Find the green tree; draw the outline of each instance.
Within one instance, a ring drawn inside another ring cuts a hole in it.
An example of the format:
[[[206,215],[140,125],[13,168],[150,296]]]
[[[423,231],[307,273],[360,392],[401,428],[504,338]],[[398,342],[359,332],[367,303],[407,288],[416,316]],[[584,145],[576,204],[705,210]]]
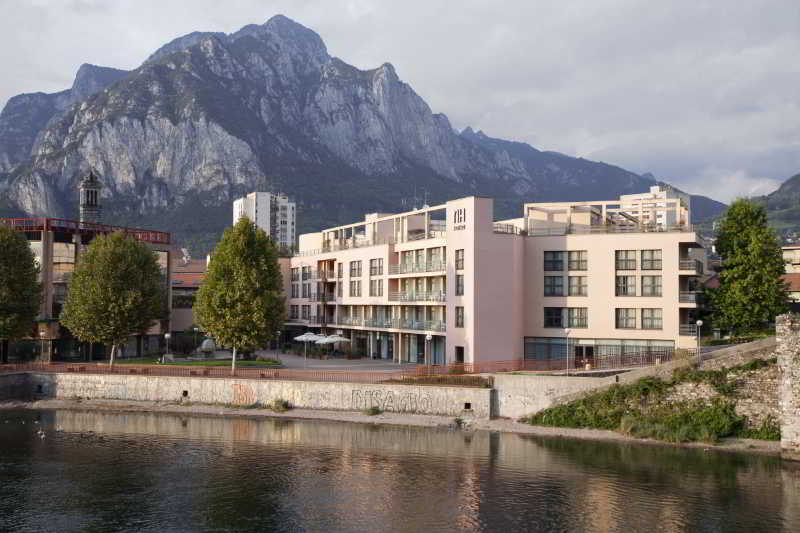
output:
[[[38,279],[39,267],[24,235],[0,224],[0,363],[7,363],[9,341],[30,335],[40,306],[42,287]]]
[[[739,199],[730,206],[721,222],[716,242],[716,249],[722,259],[722,269],[720,273],[720,287],[710,292],[713,309],[712,318],[715,326],[741,334],[761,328],[788,309],[788,295],[785,283],[781,277],[785,272],[785,266],[780,245],[774,231],[768,227],[766,213],[763,207],[745,199]]]
[[[82,341],[108,344],[112,346],[109,364],[113,365],[117,347],[133,334],[146,332],[153,323],[167,314],[165,279],[158,264],[156,255],[147,245],[121,233],[96,236],[85,251],[81,253],[73,274],[61,316],[59,321]]]
[[[194,310],[201,328],[221,345],[231,347],[233,351],[231,370],[235,372],[237,350],[255,350],[269,342],[282,325],[285,317],[284,298],[282,292],[282,278],[278,262],[277,248],[262,230],[244,216],[234,227],[226,229],[221,240],[215,249],[203,284],[197,292]]]

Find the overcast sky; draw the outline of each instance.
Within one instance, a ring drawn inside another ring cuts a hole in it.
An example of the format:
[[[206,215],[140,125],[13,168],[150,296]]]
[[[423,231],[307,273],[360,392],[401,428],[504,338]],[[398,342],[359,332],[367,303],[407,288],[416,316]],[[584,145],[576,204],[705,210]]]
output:
[[[649,172],[686,190],[729,202],[733,197],[771,192],[783,180],[800,171],[800,0],[640,1],[609,0],[508,2],[463,0],[386,1],[148,0],[0,0],[0,103],[21,92],[52,92],[69,87],[76,70],[83,62],[128,69],[136,68],[152,51],[173,38],[195,30],[232,32],[249,23],[262,23],[279,12],[318,32],[326,43],[329,53],[365,70],[387,62],[438,112],[445,113],[457,129],[470,125],[491,136],[524,141],[536,147],[616,164],[638,173]]]

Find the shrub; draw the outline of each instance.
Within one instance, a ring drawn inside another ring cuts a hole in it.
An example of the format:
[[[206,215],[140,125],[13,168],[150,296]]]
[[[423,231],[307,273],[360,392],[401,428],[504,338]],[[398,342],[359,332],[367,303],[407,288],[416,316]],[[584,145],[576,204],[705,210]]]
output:
[[[364,414],[370,416],[374,416],[379,415],[383,412],[382,411],[379,407],[375,406],[371,406],[363,411]]]
[[[776,419],[770,416],[765,419],[759,427],[749,427],[743,426],[736,434],[737,437],[753,439],[777,441],[781,440],[781,430],[780,425]]]
[[[270,409],[276,412],[285,412],[291,409],[292,407],[289,401],[282,399],[275,399],[269,406]]]

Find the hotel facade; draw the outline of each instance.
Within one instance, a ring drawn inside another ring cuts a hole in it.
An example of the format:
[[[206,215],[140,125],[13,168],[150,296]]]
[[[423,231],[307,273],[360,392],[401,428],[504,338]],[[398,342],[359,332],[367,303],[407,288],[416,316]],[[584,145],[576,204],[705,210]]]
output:
[[[691,226],[689,198],[673,191],[655,187],[648,193],[621,197],[618,201],[526,204],[521,218],[495,222],[491,198],[470,197],[400,214],[368,214],[363,221],[300,236],[298,253],[282,262],[288,309],[287,329],[291,335],[309,330],[328,334],[337,332],[351,339],[348,350],[369,357],[427,364],[479,363],[525,359],[544,360],[571,358],[600,366],[603,358],[695,347],[699,278],[704,272],[705,252]]]

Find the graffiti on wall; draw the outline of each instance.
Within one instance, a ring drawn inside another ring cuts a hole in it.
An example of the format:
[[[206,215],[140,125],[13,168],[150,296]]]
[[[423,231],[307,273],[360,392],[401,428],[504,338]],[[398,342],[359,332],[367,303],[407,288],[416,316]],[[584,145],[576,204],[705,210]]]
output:
[[[377,407],[383,411],[404,412],[414,412],[431,413],[434,406],[432,395],[417,391],[412,391],[400,393],[391,390],[373,389],[363,389],[365,390],[353,389],[351,397],[351,409],[356,410],[363,410],[372,407]]]

